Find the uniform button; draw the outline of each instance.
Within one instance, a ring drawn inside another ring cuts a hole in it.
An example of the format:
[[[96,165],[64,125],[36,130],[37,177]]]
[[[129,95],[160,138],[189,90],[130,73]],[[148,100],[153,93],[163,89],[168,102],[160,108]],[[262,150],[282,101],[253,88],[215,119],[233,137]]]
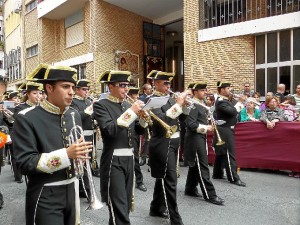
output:
[[[68,129],[64,128],[64,132],[67,132],[67,130]]]
[[[72,178],[72,174],[69,174],[69,178]]]
[[[63,121],[63,125],[67,124],[65,123],[67,122]]]
[[[66,144],[66,147],[69,147],[69,144]]]
[[[68,140],[68,137],[65,137],[65,140]]]
[[[70,170],[73,168],[70,166],[67,168]]]

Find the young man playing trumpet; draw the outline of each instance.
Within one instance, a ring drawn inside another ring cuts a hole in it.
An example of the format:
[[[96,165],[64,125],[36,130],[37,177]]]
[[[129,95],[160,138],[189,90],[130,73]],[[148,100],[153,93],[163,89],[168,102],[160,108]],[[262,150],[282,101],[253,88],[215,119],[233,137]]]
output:
[[[77,111],[69,107],[72,101],[74,93],[74,89],[77,78],[76,70],[70,67],[52,66],[41,63],[28,78],[43,84],[48,97],[38,106],[25,109],[19,112],[15,119],[14,128],[14,149],[16,154],[17,164],[23,174],[28,177],[28,183],[26,193],[26,225],[76,225],[80,224],[80,211],[78,189],[78,180],[75,175],[74,162],[78,160],[83,160],[88,159],[87,155],[92,147],[91,142],[84,142],[81,137],[73,143],[69,142],[72,131],[74,127],[81,126],[81,121],[80,116]]]
[[[106,71],[100,76],[99,81],[107,83],[110,93],[106,98],[94,103],[94,116],[100,128],[103,142],[103,150],[100,161],[100,189],[102,200],[108,205],[109,211],[109,225],[130,225],[129,213],[134,205],[133,187],[134,177],[134,142],[135,132],[144,131],[136,122],[138,115],[144,104],[142,101],[138,100],[131,104],[125,100],[128,89],[131,76],[131,72],[125,71]]]
[[[185,195],[196,197],[200,197],[200,194],[198,193],[197,186],[199,184],[204,198],[207,202],[218,205],[223,205],[224,200],[217,196],[215,189],[210,179],[208,164],[207,143],[206,136],[208,131],[213,131],[212,125],[208,125],[208,120],[207,109],[204,103],[204,100],[206,96],[206,83],[194,83],[190,85],[193,94],[195,103],[185,121],[186,126],[184,153],[186,163],[189,167],[186,183],[185,190]]]
[[[213,179],[223,179],[223,169],[225,166],[228,181],[233,184],[240,186],[246,186],[246,184],[242,181],[237,173],[237,168],[235,156],[234,132],[234,128],[237,122],[237,117],[238,113],[236,109],[233,105],[228,99],[231,93],[231,84],[227,82],[218,82],[217,85],[219,96],[215,103],[215,115],[217,120],[222,120],[226,122],[221,125],[217,125],[216,128],[217,128],[221,138],[226,144],[221,145],[217,145],[217,135],[214,135],[214,146],[216,154],[215,162],[213,172]]]
[[[186,93],[181,93],[175,101],[173,98],[169,98],[168,103],[160,108],[154,109],[152,111],[161,121],[154,118],[153,120],[152,131],[149,148],[149,157],[152,177],[156,178],[153,196],[153,199],[150,206],[150,216],[156,216],[170,219],[171,225],[183,225],[181,217],[178,211],[177,202],[177,196],[176,192],[177,188],[177,175],[176,170],[178,153],[180,141],[179,123],[178,116],[183,113],[183,106],[185,102]],[[174,74],[158,71],[156,71],[149,74],[147,78],[154,80],[155,91],[151,97],[168,96],[169,91]],[[170,137],[166,137],[166,129],[172,126],[177,128]]]

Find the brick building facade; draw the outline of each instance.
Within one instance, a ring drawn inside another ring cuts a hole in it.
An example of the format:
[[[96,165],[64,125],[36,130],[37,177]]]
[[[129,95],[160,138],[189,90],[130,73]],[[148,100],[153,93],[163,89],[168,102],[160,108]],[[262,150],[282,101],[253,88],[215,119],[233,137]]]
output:
[[[300,48],[294,39],[298,36],[300,24],[295,18],[299,17],[299,2],[278,6],[269,1],[260,1],[261,5],[254,5],[254,1],[246,0],[230,0],[225,2],[216,0],[167,0],[163,2],[153,0],[148,4],[135,0],[128,1],[129,5],[111,0],[79,0],[77,5],[72,4],[70,0],[53,1],[49,0],[39,0],[36,7],[31,7],[36,0],[22,1],[22,19],[24,37],[22,50],[23,54],[23,77],[19,81],[24,80],[26,74],[30,73],[38,63],[61,64],[72,66],[78,69],[80,78],[85,77],[95,81],[93,88],[96,92],[100,92],[100,85],[96,83],[97,78],[102,71],[109,69],[117,69],[120,61],[116,53],[120,51],[129,51],[138,58],[138,69],[134,77],[139,82],[140,86],[145,82],[144,78],[147,70],[145,59],[145,32],[144,22],[156,24],[162,32],[158,38],[159,46],[163,48],[163,70],[177,73],[174,83],[175,89],[181,90],[192,80],[207,81],[209,86],[214,92],[217,80],[230,80],[235,90],[239,91],[245,82],[250,82],[253,89],[261,91],[263,96],[269,90],[274,90],[279,82],[286,82],[291,93],[296,83],[300,82],[300,63],[297,54],[291,53]],[[282,37],[286,34],[282,30],[288,32],[292,41],[290,47],[291,58],[286,61],[280,61]],[[172,36],[179,32],[167,29],[180,20],[182,28],[181,41],[173,38],[173,46],[179,46],[182,41],[183,47],[167,47],[167,40],[168,33]],[[268,57],[271,53],[269,43],[272,39],[267,37],[270,33],[278,36],[276,42],[278,46],[278,60],[269,62]],[[148,16],[155,11],[166,12],[158,18]],[[262,53],[264,58],[261,63],[258,59]],[[265,44],[259,49],[261,43]],[[183,53],[183,57],[177,56]],[[291,21],[286,23],[281,21]]]

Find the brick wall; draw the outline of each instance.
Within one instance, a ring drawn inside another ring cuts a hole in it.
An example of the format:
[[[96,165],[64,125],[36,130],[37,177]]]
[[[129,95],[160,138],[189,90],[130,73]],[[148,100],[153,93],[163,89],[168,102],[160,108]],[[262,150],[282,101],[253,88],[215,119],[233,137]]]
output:
[[[241,90],[244,83],[249,81],[252,85],[252,90],[254,83],[255,41],[254,36],[244,36],[198,43],[198,32],[200,24],[199,21],[199,4],[199,0],[192,1],[184,0],[184,56],[185,86],[192,80],[199,81],[204,81],[208,83],[208,88],[210,88],[214,91],[216,91],[216,84],[218,80],[227,80],[232,82],[234,90]]]
[[[26,73],[31,72],[34,68],[31,64],[46,63],[50,63],[65,60],[92,52],[94,53],[94,62],[87,63],[87,78],[96,81],[100,73],[108,69],[116,69],[114,56],[114,50],[128,50],[135,54],[140,54],[140,73],[139,77],[143,79],[143,67],[142,63],[143,49],[143,21],[151,21],[144,17],[135,14],[102,1],[91,1],[91,12],[89,3],[86,3],[84,10],[84,43],[68,48],[65,47],[65,35],[64,20],[51,20],[43,18],[39,20],[39,24],[35,23],[37,20],[37,10],[33,11],[32,15],[25,15],[26,22],[25,33],[26,34],[25,45],[34,40],[38,41],[39,47],[39,55],[30,59],[26,59]],[[99,84],[94,84],[94,89],[100,90]],[[37,31],[37,26],[40,29]],[[139,83],[142,84],[142,79]]]

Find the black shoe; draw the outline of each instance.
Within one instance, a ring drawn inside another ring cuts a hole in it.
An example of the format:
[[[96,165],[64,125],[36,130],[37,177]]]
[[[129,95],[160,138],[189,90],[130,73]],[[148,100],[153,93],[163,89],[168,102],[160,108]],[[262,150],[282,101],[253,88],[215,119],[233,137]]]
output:
[[[3,197],[3,196],[1,192],[0,193],[0,208],[1,210],[4,204]]]
[[[142,166],[146,164],[147,160],[147,158],[146,157],[142,157],[139,163],[140,166]]]
[[[230,183],[234,184],[239,186],[246,187],[246,183],[245,183],[239,179],[239,180],[234,181],[230,181]]]
[[[184,194],[188,196],[195,197],[202,197],[202,196],[198,191],[196,188],[194,191],[185,191],[185,193]]]
[[[210,199],[205,199],[205,201],[206,201],[213,204],[219,205],[223,205],[225,201],[225,200],[217,196],[216,197],[208,198]]]
[[[18,183],[23,183],[23,179],[22,178],[19,180],[14,180]]]
[[[227,178],[223,175],[224,176],[212,176],[213,179],[225,179]]]
[[[168,218],[168,213],[166,209],[164,212],[159,212],[151,210],[150,211],[149,216],[155,217],[166,218],[164,219]]]
[[[138,185],[136,185],[136,188],[144,192],[148,191],[147,190],[146,186],[142,183]]]

